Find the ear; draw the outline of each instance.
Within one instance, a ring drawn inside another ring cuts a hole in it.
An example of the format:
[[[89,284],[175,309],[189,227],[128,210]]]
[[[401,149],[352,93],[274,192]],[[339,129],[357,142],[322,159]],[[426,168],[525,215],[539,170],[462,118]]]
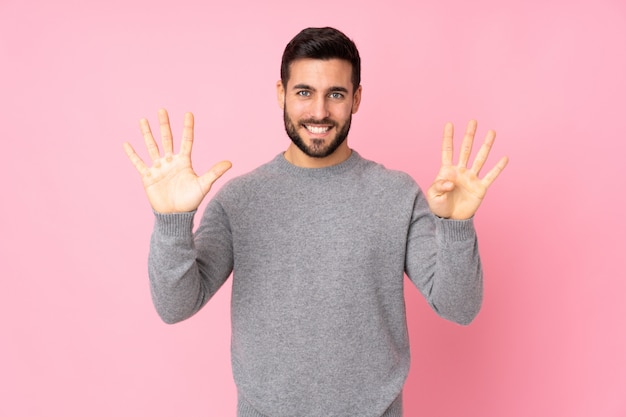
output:
[[[277,99],[279,107],[284,110],[285,102],[285,90],[281,80],[279,80],[276,85],[277,93]]]
[[[362,93],[362,87],[360,84],[353,96],[352,114],[355,114],[358,110],[360,105]]]

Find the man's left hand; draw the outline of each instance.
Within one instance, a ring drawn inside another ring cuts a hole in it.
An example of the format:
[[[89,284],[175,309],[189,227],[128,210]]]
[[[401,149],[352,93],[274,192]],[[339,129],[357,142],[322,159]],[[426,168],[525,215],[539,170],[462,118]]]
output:
[[[472,148],[477,126],[477,122],[473,120],[468,123],[457,164],[453,166],[453,127],[452,123],[447,123],[444,130],[442,153],[442,165],[437,176],[428,191],[427,198],[431,211],[439,217],[459,220],[468,219],[474,215],[481,203],[489,187],[508,164],[508,157],[503,157],[482,179],[478,178],[479,173],[486,161],[495,140],[495,132],[491,130],[487,133],[486,137],[470,168],[467,167]]]

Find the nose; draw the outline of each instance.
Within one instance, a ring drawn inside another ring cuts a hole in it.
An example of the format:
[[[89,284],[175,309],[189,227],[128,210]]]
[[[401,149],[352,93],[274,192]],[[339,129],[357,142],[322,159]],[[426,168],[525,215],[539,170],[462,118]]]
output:
[[[328,108],[326,97],[322,96],[323,95],[319,95],[313,99],[311,103],[310,114],[311,112],[311,117],[317,120],[321,120],[327,118],[330,114]]]

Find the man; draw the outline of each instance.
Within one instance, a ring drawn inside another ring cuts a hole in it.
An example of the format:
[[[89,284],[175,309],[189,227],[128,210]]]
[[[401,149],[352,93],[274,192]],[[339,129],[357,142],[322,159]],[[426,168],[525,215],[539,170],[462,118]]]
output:
[[[405,272],[440,316],[461,324],[469,324],[479,311],[482,299],[482,272],[472,219],[488,188],[508,161],[504,158],[481,180],[478,176],[496,136],[489,132],[471,167],[467,167],[477,123],[469,122],[457,165],[453,165],[452,127],[449,123],[444,130],[442,166],[426,196],[409,176],[364,159],[347,145],[351,119],[361,102],[360,59],[355,44],[342,33],[332,28],[308,28],[299,33],[285,48],[277,90],[278,102],[283,111],[286,131],[291,141],[286,151],[252,172],[226,183],[209,203],[196,233],[191,233],[195,211],[216,180],[231,166],[229,161],[220,162],[200,177],[192,169],[193,116],[186,113],[180,154],[173,154],[173,142],[166,111],[159,111],[163,152],[162,157],[145,118],[140,124],[153,166],[147,167],[128,143],[124,149],[140,174],[156,218],[149,259],[149,272],[154,304],[164,322],[173,323],[194,315],[233,273],[232,306],[232,367],[239,395],[238,415],[244,417],[327,417],[334,416],[383,417],[402,416],[402,390],[409,368],[409,349],[402,281]]]

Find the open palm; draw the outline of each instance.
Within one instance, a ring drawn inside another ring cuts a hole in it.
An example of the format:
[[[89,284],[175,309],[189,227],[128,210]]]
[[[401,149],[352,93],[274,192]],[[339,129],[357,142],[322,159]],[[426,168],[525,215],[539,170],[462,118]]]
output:
[[[469,121],[462,144],[457,165],[453,165],[453,127],[451,123],[446,124],[444,131],[442,154],[442,165],[437,176],[428,191],[427,196],[428,202],[432,212],[439,217],[454,219],[469,219],[474,215],[481,203],[488,189],[508,163],[508,158],[504,157],[481,179],[479,173],[486,161],[495,139],[495,131],[489,131],[471,167],[467,167],[472,148],[477,125],[476,121]]]
[[[192,113],[185,114],[182,140],[179,154],[173,154],[173,140],[167,111],[162,108],[159,112],[159,121],[163,154],[162,156],[152,134],[148,121],[144,118],[139,122],[148,153],[152,161],[152,166],[147,166],[128,142],[124,144],[125,151],[131,162],[140,174],[149,202],[154,210],[161,213],[173,213],[194,211],[198,207],[217,179],[232,166],[228,160],[216,164],[207,172],[201,176],[197,175],[192,168],[191,155],[193,144],[194,120]]]

